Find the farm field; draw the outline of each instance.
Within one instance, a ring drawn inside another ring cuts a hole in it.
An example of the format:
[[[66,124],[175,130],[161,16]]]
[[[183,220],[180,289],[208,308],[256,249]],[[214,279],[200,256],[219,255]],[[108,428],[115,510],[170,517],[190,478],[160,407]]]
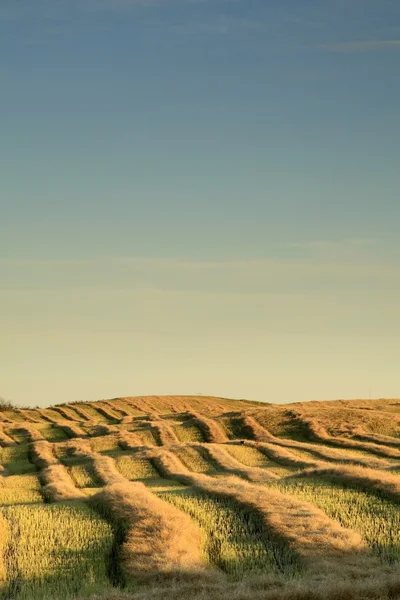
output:
[[[0,415],[0,600],[165,600],[305,600],[400,599],[400,400],[365,400],[299,403],[280,405],[198,396],[152,396],[74,403],[38,409],[3,406]]]

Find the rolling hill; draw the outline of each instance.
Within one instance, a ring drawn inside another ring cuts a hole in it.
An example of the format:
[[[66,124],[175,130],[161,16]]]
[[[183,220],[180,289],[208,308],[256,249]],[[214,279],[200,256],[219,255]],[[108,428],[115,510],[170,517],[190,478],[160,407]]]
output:
[[[147,396],[57,405],[47,408],[18,408],[2,405],[0,415],[1,474],[0,499],[0,598],[14,600],[121,599],[160,600],[167,598],[179,600],[339,600],[400,598],[400,400],[343,400],[280,405],[202,396]]]

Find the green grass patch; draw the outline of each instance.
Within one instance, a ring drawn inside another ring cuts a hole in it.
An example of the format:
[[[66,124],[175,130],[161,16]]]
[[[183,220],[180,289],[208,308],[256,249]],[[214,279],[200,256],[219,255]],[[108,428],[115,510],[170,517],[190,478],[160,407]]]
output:
[[[295,556],[289,547],[271,538],[260,516],[249,509],[234,506],[231,501],[218,499],[187,488],[173,493],[169,492],[159,493],[160,497],[188,514],[199,523],[204,532],[204,553],[209,563],[219,568],[229,575],[232,579],[239,580],[248,575],[267,574],[272,574],[284,571],[289,574],[293,574],[297,569]]]
[[[107,574],[107,565],[113,542],[112,528],[84,503],[75,502],[70,504],[38,505],[6,507],[0,510],[7,526],[8,534],[3,542],[5,547],[4,562],[6,577],[0,589],[0,598],[18,600],[67,600],[81,596],[104,592],[111,588]]]
[[[269,485],[276,487],[281,491],[310,502],[320,508],[330,517],[338,521],[344,526],[358,532],[372,549],[384,560],[390,563],[400,561],[400,539],[398,533],[400,529],[400,511],[399,506],[380,498],[376,495],[352,489],[320,479],[312,477],[295,478],[273,482]]]

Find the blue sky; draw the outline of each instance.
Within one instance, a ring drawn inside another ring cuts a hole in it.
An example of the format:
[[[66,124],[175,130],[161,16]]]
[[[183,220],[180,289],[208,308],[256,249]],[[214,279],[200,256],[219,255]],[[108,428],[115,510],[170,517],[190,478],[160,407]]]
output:
[[[46,404],[57,401],[152,393],[203,393],[286,402],[304,399],[400,395],[395,358],[399,343],[400,245],[398,241],[400,137],[400,4],[390,0],[285,1],[247,0],[2,0],[0,11],[0,165],[0,326],[3,342],[0,352],[0,394],[17,402]]]

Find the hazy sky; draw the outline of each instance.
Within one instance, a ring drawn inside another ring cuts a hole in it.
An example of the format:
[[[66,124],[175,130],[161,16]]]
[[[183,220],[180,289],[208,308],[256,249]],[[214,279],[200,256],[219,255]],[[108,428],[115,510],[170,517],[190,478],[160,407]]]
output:
[[[0,0],[0,395],[19,403],[36,404],[140,394],[201,393],[281,402],[324,398],[400,396],[400,194],[400,2],[392,0]]]

